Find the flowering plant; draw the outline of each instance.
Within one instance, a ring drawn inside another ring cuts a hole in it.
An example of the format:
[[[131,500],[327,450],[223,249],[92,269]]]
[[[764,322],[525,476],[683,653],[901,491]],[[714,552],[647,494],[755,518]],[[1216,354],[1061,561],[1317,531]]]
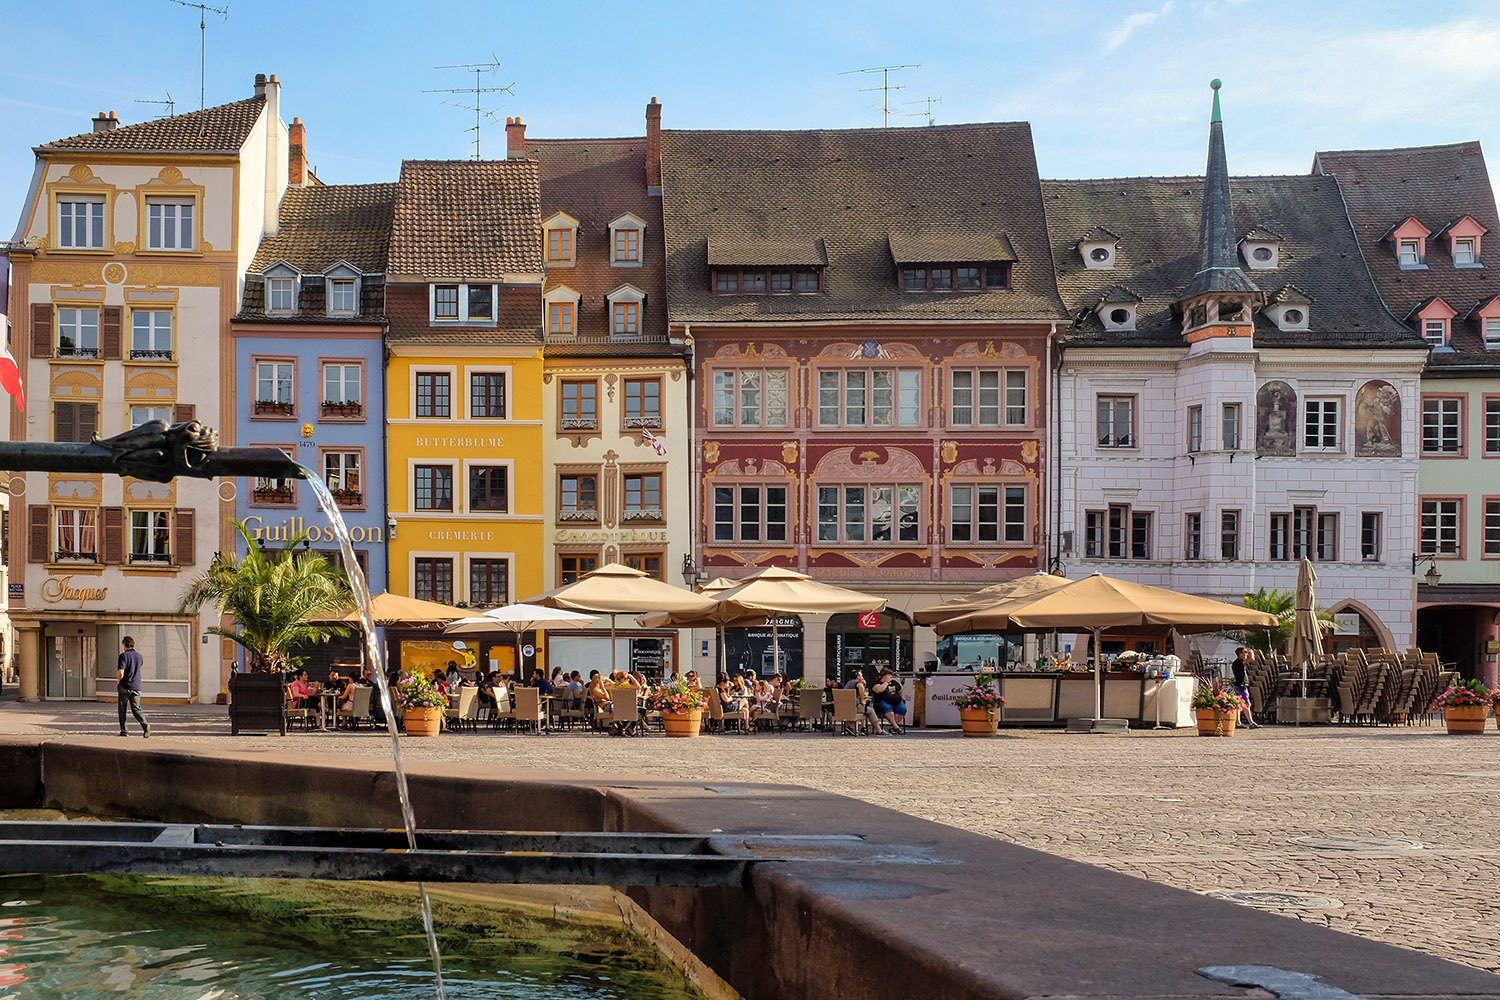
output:
[[[1477,678],[1455,683],[1434,699],[1433,707],[1470,706],[1500,704],[1500,689],[1489,689]]]
[[[678,714],[688,714],[694,711],[702,711],[708,704],[706,692],[702,688],[690,687],[683,681],[679,680],[660,687],[650,698],[650,706],[665,713]]]
[[[1211,684],[1199,684],[1192,697],[1190,706],[1195,709],[1211,710],[1217,713],[1237,713],[1246,706],[1244,700],[1232,690],[1225,688],[1219,680],[1215,679]]]
[[[996,675],[988,673],[981,673],[976,675],[974,684],[963,689],[959,696],[954,699],[954,706],[960,709],[975,709],[994,712],[1006,703],[1006,699],[991,685],[997,680]]]
[[[788,686],[790,690],[799,691],[805,688],[805,678],[798,678],[789,682]]]
[[[431,680],[416,673],[398,682],[396,693],[403,708],[446,707],[448,703],[446,696],[437,690]]]

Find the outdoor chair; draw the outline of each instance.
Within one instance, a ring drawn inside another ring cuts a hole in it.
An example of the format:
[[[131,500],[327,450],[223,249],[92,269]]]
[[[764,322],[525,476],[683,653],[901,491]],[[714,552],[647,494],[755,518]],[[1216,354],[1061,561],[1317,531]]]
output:
[[[632,688],[613,688],[609,690],[611,710],[609,717],[609,727],[612,735],[638,735],[642,730],[638,691]]]
[[[572,700],[560,703],[562,705],[557,714],[559,727],[571,728],[576,725],[586,724],[587,714],[584,707],[585,702],[581,700]]]
[[[474,687],[464,687],[459,689],[457,700],[451,699],[445,711],[445,721],[448,729],[463,728],[467,725],[472,728],[477,716],[477,707],[478,689]]]
[[[821,705],[822,691],[817,688],[805,687],[798,692],[797,705],[797,723],[800,729],[810,731],[821,716],[822,712]]]
[[[352,694],[351,703],[348,709],[341,709],[338,714],[340,719],[345,721],[350,728],[357,728],[362,721],[368,721],[373,725],[373,718],[371,712],[371,705],[374,688],[362,685],[355,685]]]
[[[859,735],[861,727],[869,726],[864,713],[858,702],[858,692],[852,689],[836,689],[833,693],[834,708],[833,717],[834,725],[845,735]]]
[[[514,689],[515,703],[514,708],[509,716],[514,727],[526,726],[540,733],[545,732],[547,720],[538,688],[518,687]]]
[[[510,697],[510,690],[506,689],[505,693],[497,693],[496,700],[496,707],[491,718],[491,724],[493,728],[498,728],[504,722],[514,723],[515,718]]]
[[[708,728],[710,732],[722,732],[724,728],[724,717],[722,707],[716,689],[708,689],[707,694],[708,704],[707,708]]]

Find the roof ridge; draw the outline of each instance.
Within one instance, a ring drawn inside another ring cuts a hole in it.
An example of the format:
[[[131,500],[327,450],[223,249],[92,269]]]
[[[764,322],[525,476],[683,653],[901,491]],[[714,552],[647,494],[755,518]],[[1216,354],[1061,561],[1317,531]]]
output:
[[[663,135],[746,134],[784,135],[821,133],[827,134],[880,133],[894,133],[907,134],[968,129],[1009,127],[1030,129],[1030,121],[951,123],[939,125],[896,126],[849,128],[767,129],[663,129]]]
[[[1469,146],[1480,147],[1481,141],[1477,139],[1447,143],[1436,144],[1421,146],[1393,147],[1366,149],[1321,150],[1315,152],[1315,156],[1342,155],[1346,156],[1357,155],[1393,154],[1425,152],[1440,150],[1457,149]]]

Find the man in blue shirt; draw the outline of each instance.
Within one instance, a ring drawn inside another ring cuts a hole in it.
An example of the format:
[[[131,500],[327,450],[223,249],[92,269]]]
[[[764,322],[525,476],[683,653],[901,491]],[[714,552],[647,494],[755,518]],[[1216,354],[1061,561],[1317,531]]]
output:
[[[123,650],[118,658],[117,681],[118,712],[120,729],[119,736],[126,737],[126,705],[143,728],[143,738],[149,738],[149,727],[142,713],[140,705],[140,681],[143,658],[135,649],[133,637],[126,635],[122,640]]]

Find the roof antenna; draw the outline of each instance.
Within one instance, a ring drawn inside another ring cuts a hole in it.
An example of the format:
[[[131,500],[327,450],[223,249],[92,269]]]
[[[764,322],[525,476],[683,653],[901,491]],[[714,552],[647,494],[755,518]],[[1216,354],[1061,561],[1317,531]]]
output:
[[[883,127],[889,127],[890,106],[889,101],[891,91],[905,89],[904,85],[894,85],[889,82],[889,76],[890,72],[913,68],[920,68],[920,64],[904,64],[866,68],[843,72],[838,75],[863,74],[869,74],[878,73],[882,74],[882,83],[880,87],[861,88],[859,92],[870,92],[879,91],[883,92]]]
[[[167,112],[163,115],[158,115],[155,120],[175,116],[175,102],[172,98],[169,92],[165,92],[166,100],[158,100],[136,99],[133,103],[141,103],[152,104],[160,106],[165,106]]]
[[[437,69],[457,69],[474,73],[476,78],[473,88],[441,89],[423,90],[427,93],[473,94],[473,105],[468,105],[445,101],[445,105],[473,112],[475,116],[475,125],[469,130],[474,132],[474,160],[481,160],[481,141],[482,119],[496,116],[498,108],[486,112],[483,107],[483,95],[493,93],[513,94],[514,83],[503,87],[482,87],[481,75],[486,72],[493,74],[500,68],[499,58],[492,53],[492,62],[480,64],[457,64],[433,67]]]
[[[195,3],[188,0],[168,0],[179,5],[200,10],[200,110],[204,109],[206,105],[205,95],[206,91],[206,13],[211,12],[217,14],[226,19],[229,13],[229,8],[228,4],[222,9],[199,2]]]
[[[924,105],[923,110],[906,114],[905,117],[925,117],[928,127],[935,125],[935,117],[933,113],[933,104],[942,104],[942,98],[930,96],[921,100],[908,102],[904,102],[903,106]]]

